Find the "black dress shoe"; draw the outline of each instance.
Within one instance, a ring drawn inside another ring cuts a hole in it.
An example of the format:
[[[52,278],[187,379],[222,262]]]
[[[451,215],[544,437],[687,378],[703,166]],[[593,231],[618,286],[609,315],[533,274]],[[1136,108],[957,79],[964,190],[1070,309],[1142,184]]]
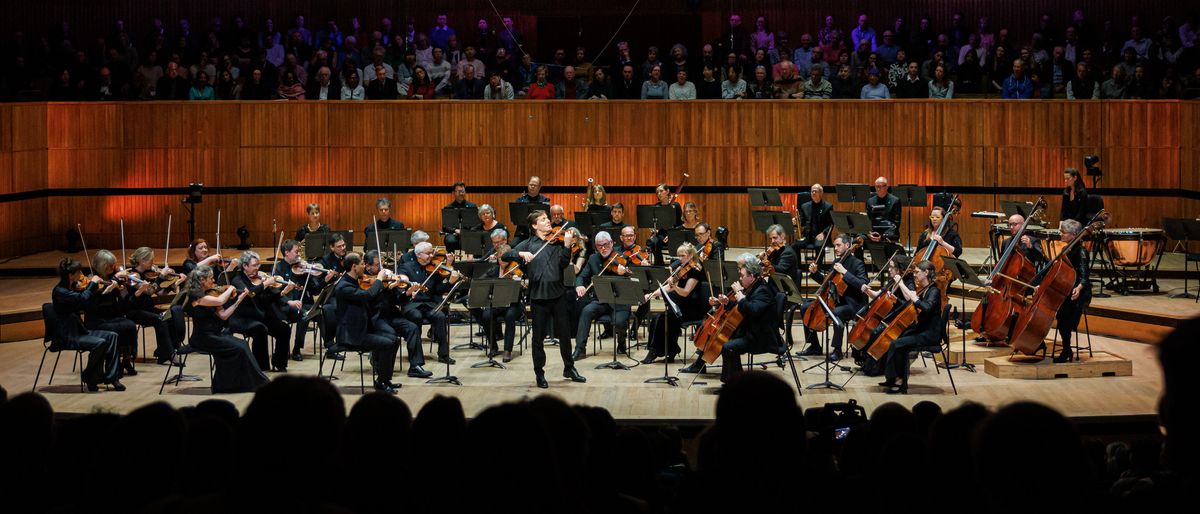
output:
[[[301,352],[299,351],[294,351],[291,356],[291,360],[299,362],[303,361],[303,356]]]
[[[384,381],[388,386],[396,390],[399,390],[402,386],[402,384],[398,383],[394,383],[390,380],[385,380],[387,381]]]
[[[894,382],[885,380],[886,381],[880,382],[877,385],[881,387],[886,387],[890,388],[896,384]]]
[[[493,358],[499,354],[500,353],[497,347],[490,347],[486,355],[489,359]]]
[[[448,357],[438,357],[437,362],[440,363],[453,365],[456,364],[456,360],[451,357],[447,356]]]
[[[705,373],[706,370],[706,366],[704,361],[698,358],[690,365],[679,369],[679,373]]]
[[[407,376],[415,378],[429,378],[433,376],[433,373],[424,369],[423,367],[419,366],[411,366],[407,372]]]
[[[829,360],[834,362],[842,360],[842,353],[840,349],[836,349],[831,352],[829,356]]]
[[[536,376],[536,385],[538,388],[547,389],[549,385],[544,376]]]
[[[563,373],[564,378],[569,378],[572,382],[582,383],[586,382],[586,378],[579,374],[575,368],[566,368]]]
[[[113,390],[118,392],[127,390],[125,385],[121,384],[119,380],[115,380],[109,384]]]
[[[677,358],[678,352],[670,354],[666,358],[666,362],[669,363],[674,363],[676,356]]]
[[[660,355],[656,352],[652,350],[641,360],[641,364],[652,364]]]
[[[599,339],[604,339],[611,338],[613,334],[611,330],[605,330],[599,335]]]
[[[572,361],[579,361],[584,359],[587,357],[586,350],[582,349],[576,349],[572,355]]]
[[[396,394],[396,389],[389,384],[388,382],[384,381],[378,381],[378,380],[374,382],[374,386],[375,390],[392,394]]]
[[[135,376],[138,374],[131,360],[123,360],[120,365],[121,366],[122,374],[126,376]]]
[[[814,345],[810,345],[804,350],[795,354],[798,356],[804,357],[811,356],[819,356],[823,354],[821,347]]]
[[[1053,360],[1054,363],[1064,363],[1071,362],[1072,358],[1072,351],[1069,347],[1065,347]]]
[[[341,353],[330,352],[326,352],[325,357],[326,359],[335,360],[344,360],[345,356]]]
[[[887,394],[907,394],[908,390],[907,387],[907,383],[900,385],[893,385],[886,390]]]
[[[502,362],[507,363],[512,361],[513,359],[512,352],[510,351],[505,351],[502,360]]]
[[[97,392],[99,389],[99,385],[96,383],[95,383],[90,382],[86,383],[87,390],[90,392]]]

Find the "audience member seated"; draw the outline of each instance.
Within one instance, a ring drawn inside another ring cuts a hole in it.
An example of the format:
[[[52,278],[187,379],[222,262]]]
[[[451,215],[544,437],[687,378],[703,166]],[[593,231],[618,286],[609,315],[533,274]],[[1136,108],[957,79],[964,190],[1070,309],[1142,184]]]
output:
[[[512,85],[502,79],[499,73],[493,73],[489,78],[489,83],[484,88],[482,99],[511,100],[515,98],[515,96]]]
[[[586,98],[587,90],[587,83],[581,78],[576,78],[576,70],[574,66],[568,65],[563,70],[563,76],[561,81],[556,85],[554,89],[557,99],[568,99],[570,100]]]
[[[548,82],[548,78],[549,72],[546,66],[538,66],[535,76],[534,82],[530,84],[526,96],[528,99],[537,100],[550,100],[556,98],[556,90],[555,85]]]
[[[880,82],[880,73],[878,69],[871,68],[867,73],[867,84],[862,86],[860,94],[860,99],[886,99],[890,98],[888,90],[884,84]]]

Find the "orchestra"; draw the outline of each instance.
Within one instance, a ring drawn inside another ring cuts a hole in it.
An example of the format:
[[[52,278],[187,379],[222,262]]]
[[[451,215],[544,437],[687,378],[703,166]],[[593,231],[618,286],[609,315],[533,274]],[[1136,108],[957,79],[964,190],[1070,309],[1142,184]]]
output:
[[[563,362],[562,377],[584,384],[574,362],[587,357],[587,346],[595,321],[604,319],[604,338],[614,333],[617,352],[631,357],[639,330],[646,330],[644,364],[678,357],[685,323],[703,321],[706,328],[697,331],[697,360],[680,372],[700,374],[720,356],[722,382],[741,370],[742,354],[786,351],[798,310],[808,347],[797,356],[825,356],[818,334],[831,330],[827,361],[841,360],[844,340],[854,347],[854,360],[867,375],[884,374],[887,393],[907,393],[909,354],[940,343],[942,328],[935,321],[949,296],[941,256],[961,257],[964,244],[955,220],[960,203],[934,205],[911,253],[899,248],[885,263],[872,262],[879,275],[871,277],[860,250],[866,241],[899,241],[901,203],[882,176],[861,206],[872,230],[859,234],[841,233],[833,224],[833,207],[820,183],[796,194],[795,233],[776,223],[765,229],[765,247],[737,256],[738,277],[715,281],[705,262],[724,262],[726,249],[694,201],[680,202],[679,189],[662,182],[655,187],[656,205],[671,207],[676,217],[666,225],[689,230],[695,241],[680,243],[668,265],[666,229],[651,230],[644,247],[623,203],[611,202],[604,186],[589,178],[581,209],[607,213],[608,220],[585,235],[562,207],[541,194],[542,178],[533,175],[518,202],[545,205],[507,226],[492,205],[467,202],[465,183],[456,181],[448,209],[478,209],[479,226],[439,228],[440,248],[423,229],[411,232],[411,248],[354,248],[352,238],[322,222],[320,205],[311,202],[293,240],[280,235],[268,273],[254,250],[229,260],[200,237],[190,242],[179,274],[147,247],[137,247],[123,268],[110,250],[89,254],[90,277],[77,261],[63,260],[52,299],[68,344],[92,352],[83,379],[93,391],[103,383],[122,391],[121,376],[134,375],[137,327],[153,329],[157,364],[184,367],[180,352],[190,344],[215,356],[214,393],[249,391],[267,381],[265,371],[288,372],[288,361],[301,361],[310,323],[315,320],[327,357],[341,359],[348,348],[370,352],[377,390],[396,394],[401,385],[393,380],[394,361],[407,350],[410,378],[429,378],[420,337],[426,331],[437,349],[436,362],[452,365],[450,315],[472,288],[459,262],[484,279],[508,279],[521,283],[520,300],[506,307],[467,309],[484,327],[486,356],[512,362],[521,319],[529,319],[535,386],[547,388],[545,343],[556,342]],[[974,321],[981,341],[1003,345],[1022,333],[1030,297],[1038,297],[1044,280],[1066,281],[1051,272],[1070,267],[1068,290],[1053,313],[1063,348],[1050,359],[1057,364],[1073,360],[1072,341],[1092,292],[1087,286],[1090,255],[1076,239],[1088,237],[1087,194],[1077,170],[1067,168],[1059,226],[1065,255],[1049,260],[1031,220],[1014,213],[993,245],[1005,259],[986,280],[994,303],[985,300]],[[603,304],[593,291],[596,277],[634,277],[636,267],[665,268],[668,279],[643,287],[648,292],[638,306]],[[403,229],[388,198],[379,198],[366,232]],[[799,305],[782,300],[771,276],[814,280],[799,293],[810,299]],[[488,236],[481,255],[466,255],[460,237],[465,230],[483,230]],[[325,254],[304,257],[302,246],[310,234],[325,234]],[[1001,273],[1011,254],[1034,270],[1011,278]],[[510,229],[526,236],[512,245]],[[1044,204],[1039,198],[1033,217],[1040,217]],[[832,250],[832,262],[824,265],[826,249]]]

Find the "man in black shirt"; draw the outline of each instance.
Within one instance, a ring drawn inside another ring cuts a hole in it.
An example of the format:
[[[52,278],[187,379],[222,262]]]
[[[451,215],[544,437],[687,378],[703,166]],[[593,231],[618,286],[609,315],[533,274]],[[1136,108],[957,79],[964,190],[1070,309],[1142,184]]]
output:
[[[621,69],[621,75],[612,83],[612,99],[640,99],[642,84],[635,76],[634,67],[629,64],[624,64]]]
[[[526,192],[515,200],[516,203],[536,203],[545,204],[547,210],[551,200],[546,196],[539,193],[542,186],[540,176],[531,176],[528,182]],[[518,244],[523,240],[529,237],[530,230],[528,225],[517,220],[513,220],[515,233],[513,235],[514,243]]]
[[[369,349],[371,354],[371,364],[377,375],[374,386],[377,390],[393,393],[401,386],[391,382],[397,346],[394,330],[377,317],[373,315],[371,305],[384,290],[382,281],[375,281],[369,289],[364,290],[359,287],[359,279],[365,274],[366,264],[358,253],[349,253],[345,259],[349,269],[336,284],[335,288],[338,325],[336,339],[339,344]]]
[[[1016,249],[1022,253],[1034,266],[1037,269],[1041,269],[1046,262],[1046,258],[1042,251],[1041,240],[1026,233],[1019,239],[1019,243]],[[1019,214],[1013,214],[1008,221],[1008,226],[1010,234],[1014,236],[1024,222],[1024,217]],[[1002,256],[1015,241],[1010,237],[1001,244],[1000,253]]]
[[[564,366],[563,376],[577,382],[587,381],[575,370],[571,349],[571,332],[568,321],[567,289],[563,282],[563,270],[570,265],[570,247],[574,241],[571,232],[565,232],[563,244],[552,244],[546,240],[552,232],[550,220],[545,211],[534,211],[529,215],[528,222],[534,232],[533,236],[514,247],[503,255],[502,260],[524,264],[529,282],[528,290],[533,324],[532,340],[535,377],[538,388],[548,388],[549,384],[544,377],[544,368],[546,357],[543,344],[552,329],[554,337],[559,340],[559,347]]]
[[[876,194],[869,197],[866,201],[866,209],[872,225],[873,233],[867,235],[871,241],[878,242],[885,239],[893,242],[898,240],[902,209],[899,198],[889,192],[888,180],[883,177],[878,177],[874,184]]]
[[[827,305],[837,317],[843,321],[842,326],[829,322],[835,327],[829,360],[838,361],[842,358],[841,348],[845,325],[867,301],[865,291],[869,280],[864,262],[851,253],[852,239],[848,234],[841,234],[832,242],[836,259],[833,265],[834,271],[841,274],[848,287],[844,295],[838,298],[834,305]],[[814,356],[821,355],[822,351],[815,331],[805,326],[806,340],[810,346],[799,354],[802,356]],[[809,268],[810,276],[815,282],[822,283],[826,275],[818,270],[816,263],[810,263]],[[806,311],[810,305],[820,310],[821,305],[813,305],[813,300],[802,305],[801,312]]]
[[[801,240],[797,241],[794,246],[799,249],[817,249],[821,247],[827,234],[828,229],[832,224],[832,204],[823,199],[823,186],[815,183],[810,189],[808,200],[803,200],[804,193],[797,193],[798,219],[803,236]]]
[[[447,276],[441,276],[440,272],[452,265],[452,256],[448,256],[445,263],[435,267],[431,266],[434,255],[433,246],[427,241],[414,246],[415,260],[406,263],[400,267],[400,273],[416,284],[423,284],[425,288],[409,287],[410,300],[403,308],[404,317],[417,325],[430,325],[433,339],[438,347],[437,359],[439,363],[455,364],[455,360],[449,356],[448,331],[445,312],[436,309],[443,297],[461,277],[456,269],[449,271]],[[432,272],[428,271],[429,266],[434,268]],[[429,277],[431,273],[438,276]],[[423,362],[414,364],[420,366]]]
[[[898,80],[894,94],[896,98],[916,99],[929,97],[929,89],[928,82],[921,77],[918,72],[919,66],[916,61],[911,61],[907,63],[907,74]]]
[[[165,75],[158,79],[155,90],[155,99],[160,100],[187,100],[190,87],[189,81],[179,75],[179,64],[173,61],[167,64]]]
[[[399,90],[395,80],[387,77],[385,69],[378,65],[375,69],[375,74],[376,78],[368,83],[365,93],[368,100],[393,100],[397,99]]]
[[[234,312],[230,320],[230,327],[233,332],[244,334],[252,339],[252,351],[261,371],[273,370],[283,372],[287,370],[289,359],[288,344],[291,334],[291,328],[284,319],[280,319],[276,310],[272,308],[272,304],[280,299],[280,296],[290,294],[294,287],[290,284],[283,286],[273,275],[263,279],[259,274],[261,263],[258,254],[247,250],[239,259],[242,269],[231,280],[231,285],[238,290],[250,290],[254,297],[249,301],[243,301]],[[274,351],[269,353],[268,334],[275,342]]]
[[[610,211],[611,220],[601,224],[599,228],[602,230],[619,233],[628,224],[624,222],[624,205],[620,202],[612,204]]]
[[[631,309],[629,305],[614,305],[599,303],[595,293],[591,288],[593,278],[597,276],[624,276],[632,273],[624,266],[616,263],[615,258],[618,254],[614,247],[614,241],[608,232],[602,231],[596,234],[595,243],[596,252],[589,256],[587,262],[575,280],[575,295],[581,304],[579,320],[575,336],[576,349],[572,360],[579,360],[586,356],[586,346],[592,321],[607,314],[611,316],[612,324],[616,329],[617,352],[626,353],[626,338]],[[615,266],[615,270],[605,266]]]
[[[403,223],[397,220],[391,218],[390,213],[391,201],[386,198],[379,198],[376,203],[377,213],[375,221],[373,225],[368,225],[364,230],[364,234],[374,232],[376,229],[381,230],[403,230],[405,227]]]
[[[479,230],[482,225],[474,225],[461,228],[443,226],[442,231],[447,252],[453,252],[461,249],[460,240],[461,230]],[[466,200],[465,183],[460,181],[453,184],[453,190],[454,200],[445,206],[444,209],[464,209],[473,208],[477,209],[477,205]]]
[[[725,382],[738,373],[742,372],[741,355],[745,353],[763,353],[777,351],[784,346],[778,329],[780,322],[775,306],[776,291],[767,279],[761,277],[762,271],[759,259],[752,254],[744,253],[737,258],[739,278],[732,286],[732,296],[721,295],[708,301],[713,305],[735,302],[739,313],[743,316],[742,322],[722,348],[722,368],[721,381]]]

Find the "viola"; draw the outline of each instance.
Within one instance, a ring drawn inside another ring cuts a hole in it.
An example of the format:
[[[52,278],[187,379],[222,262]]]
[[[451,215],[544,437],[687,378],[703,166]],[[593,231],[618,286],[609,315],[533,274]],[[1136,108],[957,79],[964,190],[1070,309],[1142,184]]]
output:
[[[436,272],[439,276],[448,277],[451,273],[454,270],[444,264],[447,260],[447,254],[443,253],[438,253],[426,264],[423,267],[427,274],[432,274]]]
[[[617,274],[620,267],[624,267],[628,264],[628,260],[620,255],[618,255],[609,260],[606,266],[602,271],[614,274]]]
[[[649,255],[638,245],[634,245],[633,247],[622,252],[622,256],[626,259],[627,263],[640,266],[645,265],[650,261]],[[711,250],[711,240],[708,244]]]

